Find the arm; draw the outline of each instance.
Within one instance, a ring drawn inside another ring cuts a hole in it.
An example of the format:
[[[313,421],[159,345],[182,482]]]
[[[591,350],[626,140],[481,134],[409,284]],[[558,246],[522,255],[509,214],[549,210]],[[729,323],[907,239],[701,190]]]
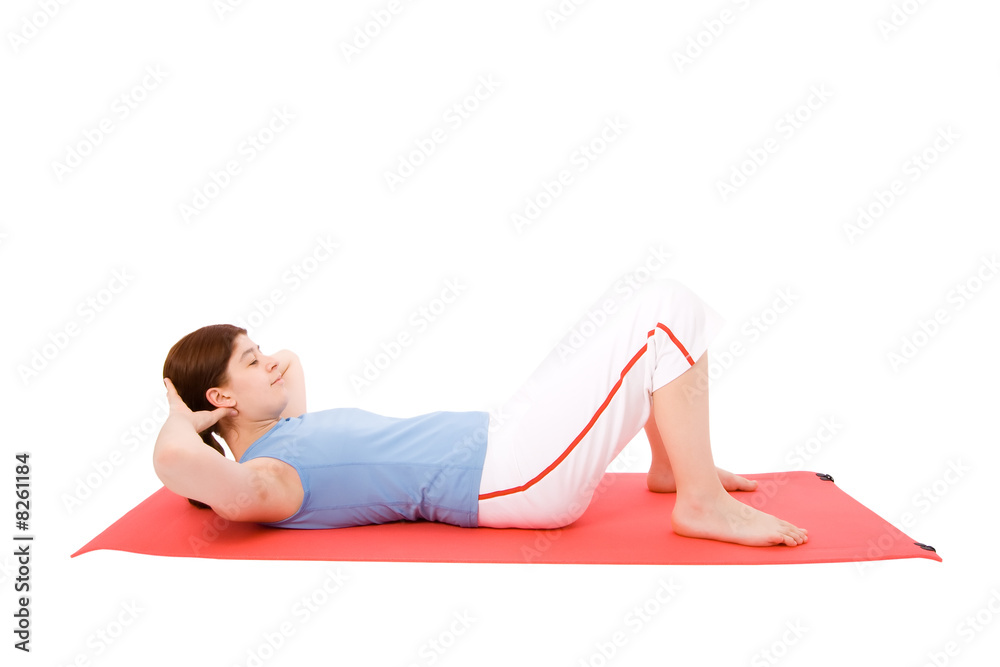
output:
[[[228,414],[229,408],[219,408],[213,411],[192,412],[178,395],[170,380],[165,378],[170,412],[154,444],[153,461],[155,472],[164,485],[175,493],[207,503],[222,517],[231,520],[254,521],[267,514],[266,503],[271,482],[259,469],[242,465],[212,450],[203,442],[198,434]]]
[[[306,412],[306,392],[302,365],[297,355],[289,350],[281,350],[272,355],[278,362],[278,369],[284,381],[289,400],[287,407],[280,415],[282,419],[289,417],[297,417]]]

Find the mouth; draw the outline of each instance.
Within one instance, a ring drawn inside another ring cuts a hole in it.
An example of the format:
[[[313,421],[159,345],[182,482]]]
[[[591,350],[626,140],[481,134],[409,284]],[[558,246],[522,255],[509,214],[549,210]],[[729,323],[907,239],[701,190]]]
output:
[[[282,376],[279,375],[279,376],[275,381],[271,383],[272,386],[276,384],[284,384]]]

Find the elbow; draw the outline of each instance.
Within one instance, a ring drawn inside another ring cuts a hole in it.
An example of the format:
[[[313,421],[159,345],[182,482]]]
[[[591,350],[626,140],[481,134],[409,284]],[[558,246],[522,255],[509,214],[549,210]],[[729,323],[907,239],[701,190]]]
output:
[[[186,496],[177,484],[178,477],[174,462],[177,456],[172,453],[167,453],[169,450],[162,448],[153,451],[153,465],[155,474],[167,489],[179,495]],[[188,500],[192,505],[202,509],[209,509],[209,505],[189,497]]]
[[[153,453],[153,467],[156,475],[165,487],[177,494],[187,496],[188,486],[184,479],[185,473],[182,469],[183,463],[183,452],[178,451],[174,448],[157,443]]]
[[[163,484],[169,488],[170,485],[172,462],[175,457],[171,455],[169,448],[162,446],[158,444],[155,448],[153,454],[153,462],[154,472]]]
[[[283,372],[292,366],[297,366],[301,363],[298,357],[292,350],[283,349],[271,355],[279,361],[279,367]]]

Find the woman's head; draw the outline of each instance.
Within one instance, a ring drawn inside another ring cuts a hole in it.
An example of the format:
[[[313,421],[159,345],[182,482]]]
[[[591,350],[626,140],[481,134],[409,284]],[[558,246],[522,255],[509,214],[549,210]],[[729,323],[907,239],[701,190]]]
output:
[[[227,417],[199,434],[203,441],[224,456],[223,449],[212,433],[221,434],[224,429],[234,430],[235,422],[241,418],[253,420],[277,417],[287,405],[288,399],[283,383],[274,384],[280,377],[275,358],[260,353],[259,347],[247,337],[245,329],[226,324],[203,327],[183,337],[168,352],[163,368],[163,377],[170,378],[179,396],[192,411],[213,410],[219,407],[235,408],[239,416],[233,418]],[[194,499],[188,499],[193,504],[204,509],[209,506]]]
[[[235,408],[246,420],[258,420],[278,417],[287,405],[288,399],[283,383],[274,384],[280,379],[277,360],[273,357],[262,353],[259,347],[246,334],[246,329],[224,324],[203,327],[185,336],[171,348],[164,363],[163,376],[170,378],[180,397],[192,411],[213,410],[219,407]]]
[[[193,411],[212,410],[219,406],[210,404],[207,393],[210,388],[223,386],[229,381],[229,364],[235,349],[235,344],[240,335],[246,336],[246,330],[228,323],[203,327],[181,338],[168,352],[163,368],[163,377],[170,379],[184,403]]]

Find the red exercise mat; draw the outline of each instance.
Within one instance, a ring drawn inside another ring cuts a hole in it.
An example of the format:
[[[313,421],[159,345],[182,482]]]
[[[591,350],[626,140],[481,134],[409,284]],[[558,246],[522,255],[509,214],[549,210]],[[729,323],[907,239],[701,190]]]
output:
[[[731,493],[744,503],[780,517],[808,530],[809,542],[795,547],[779,546],[753,547],[679,536],[669,526],[675,495],[648,492],[645,483],[646,473],[607,473],[597,489],[592,503],[581,518],[567,527],[550,530],[467,528],[432,522],[408,522],[319,530],[289,529],[226,521],[209,510],[199,510],[164,486],[72,555],[104,548],[143,554],[224,559],[283,560],[620,564],[771,564],[864,561],[919,557],[942,561],[935,551],[925,548],[841,490],[835,483],[811,471],[744,475],[759,482],[756,491]]]

